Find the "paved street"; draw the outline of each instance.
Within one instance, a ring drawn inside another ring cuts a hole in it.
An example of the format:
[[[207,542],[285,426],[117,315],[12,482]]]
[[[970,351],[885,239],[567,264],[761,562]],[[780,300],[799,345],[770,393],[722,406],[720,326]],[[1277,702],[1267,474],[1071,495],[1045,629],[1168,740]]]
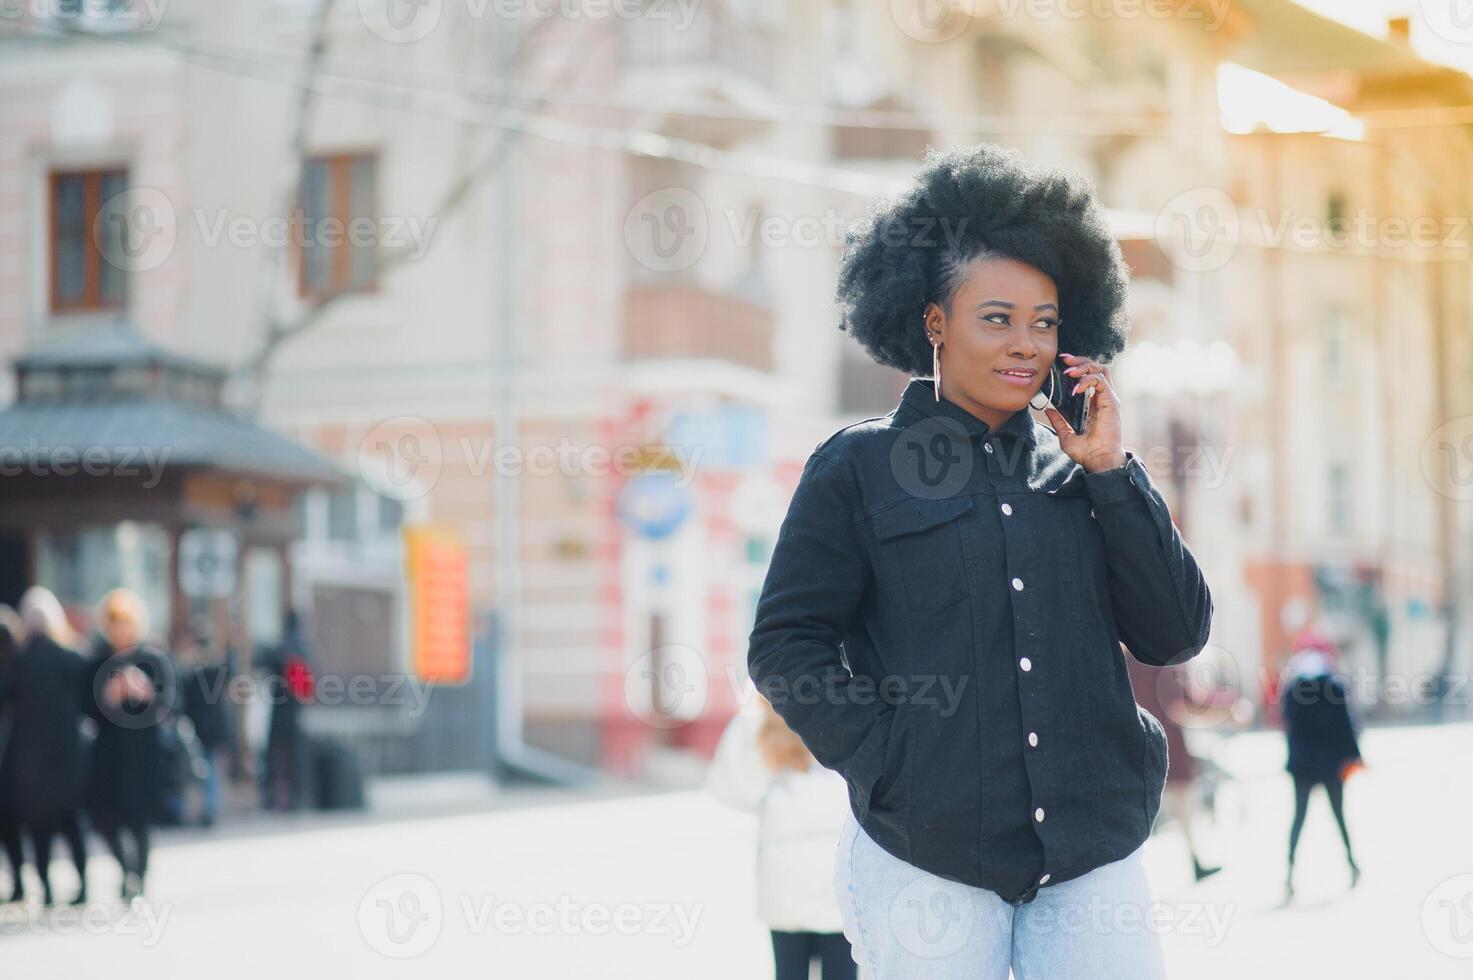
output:
[[[430,819],[300,822],[290,829],[168,841],[156,851],[149,908],[121,918],[100,903],[83,915],[7,909],[0,941],[0,976],[17,980],[71,980],[83,976],[254,978],[425,976],[456,978],[615,978],[763,977],[771,970],[766,935],[751,913],[751,822],[692,791],[659,795],[565,802]],[[1279,908],[1292,797],[1276,733],[1237,736],[1223,758],[1240,777],[1219,797],[1219,825],[1202,827],[1203,847],[1228,870],[1200,886],[1191,884],[1181,838],[1166,827],[1148,845],[1149,870],[1174,926],[1164,937],[1173,977],[1269,978],[1312,974],[1429,979],[1473,976],[1473,847],[1468,833],[1473,791],[1467,772],[1473,725],[1372,730],[1362,740],[1370,767],[1347,787],[1348,820],[1365,877],[1353,893],[1326,799],[1315,796],[1301,845],[1298,898],[1292,908]],[[93,854],[96,895],[113,894],[118,881],[108,858]]]

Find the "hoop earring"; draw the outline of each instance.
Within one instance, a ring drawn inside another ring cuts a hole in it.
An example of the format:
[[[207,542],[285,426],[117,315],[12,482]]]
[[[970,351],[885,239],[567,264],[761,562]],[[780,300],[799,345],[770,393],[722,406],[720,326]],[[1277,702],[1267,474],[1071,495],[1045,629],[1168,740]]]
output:
[[[933,366],[934,388],[935,401],[940,402],[941,372],[940,351],[942,343],[933,343]]]
[[[1042,411],[1052,402],[1052,398],[1056,384],[1054,374],[1055,367],[1051,366],[1048,378],[1050,385],[1050,389],[1049,393],[1046,397],[1041,389],[1032,396],[1030,400],[1030,405],[1037,410]],[[1044,399],[1040,404],[1040,398]]]

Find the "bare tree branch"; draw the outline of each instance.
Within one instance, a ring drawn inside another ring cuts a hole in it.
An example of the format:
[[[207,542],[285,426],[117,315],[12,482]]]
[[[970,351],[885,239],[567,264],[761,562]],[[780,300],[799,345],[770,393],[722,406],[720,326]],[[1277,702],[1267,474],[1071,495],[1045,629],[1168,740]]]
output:
[[[270,316],[261,345],[239,370],[253,394],[253,412],[258,412],[272,362],[282,347],[319,324],[330,310],[358,290],[352,286],[343,286],[313,297],[312,305],[292,319]],[[498,171],[521,134],[503,129],[483,159],[468,167],[446,190],[430,213],[441,219],[456,212],[470,200],[475,189]],[[574,50],[545,91],[554,93],[573,80],[579,70],[590,62],[583,52]],[[511,60],[514,65],[558,20],[554,17],[544,17],[521,36]],[[413,258],[415,253],[406,250],[376,255],[375,275],[380,276],[390,273]],[[514,101],[514,85],[491,104],[502,107]],[[549,104],[550,98],[532,100],[527,111],[535,112]],[[296,203],[293,196],[281,213],[286,213]],[[315,87],[310,77],[304,78],[304,87]]]

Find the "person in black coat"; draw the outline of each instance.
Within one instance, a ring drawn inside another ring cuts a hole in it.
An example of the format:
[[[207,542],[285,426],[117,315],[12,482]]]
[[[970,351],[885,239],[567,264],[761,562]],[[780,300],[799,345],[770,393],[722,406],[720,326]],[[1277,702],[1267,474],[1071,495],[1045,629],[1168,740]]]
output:
[[[1352,888],[1359,882],[1360,870],[1354,858],[1343,809],[1343,772],[1348,765],[1362,760],[1350,714],[1346,687],[1333,671],[1333,662],[1324,649],[1306,648],[1292,657],[1286,668],[1287,679],[1281,699],[1288,749],[1286,768],[1293,777],[1295,789],[1295,810],[1290,834],[1285,898],[1294,896],[1293,877],[1295,856],[1310,794],[1315,785],[1323,785],[1340,832],[1350,869]]]
[[[12,755],[9,751],[14,724],[14,709],[0,703],[0,841],[12,875],[12,886],[8,901],[17,902],[24,898],[23,868],[24,860],[21,839],[21,824],[14,808],[14,794],[11,786],[13,770]],[[18,616],[10,606],[0,605],[0,687],[4,686],[10,668],[23,638],[23,630]]]
[[[87,902],[85,846],[80,819],[84,790],[86,751],[81,729],[86,699],[86,666],[81,656],[70,645],[74,638],[58,600],[46,589],[33,586],[22,599],[21,613],[26,633],[24,644],[0,685],[0,703],[12,712],[13,723],[8,754],[14,811],[31,840],[36,871],[42,883],[44,904],[54,903],[50,872],[52,840],[59,834],[67,842],[81,885],[71,904]]]
[[[226,692],[232,673],[228,655],[224,660],[212,661],[207,659],[206,644],[202,638],[192,637],[187,647],[187,666],[181,666],[179,673],[183,711],[192,723],[203,756],[204,766],[203,781],[204,797],[200,820],[203,826],[212,826],[219,815],[221,770],[225,763],[225,753],[233,742],[231,719],[226,701]]]
[[[148,630],[146,609],[136,593],[116,589],[103,599],[98,620],[102,633],[94,648],[89,709],[98,726],[87,801],[93,822],[123,871],[122,897],[130,899],[143,893],[150,848],[149,830],[159,811],[164,755],[161,724],[171,712],[178,685],[169,657],[143,642]]]

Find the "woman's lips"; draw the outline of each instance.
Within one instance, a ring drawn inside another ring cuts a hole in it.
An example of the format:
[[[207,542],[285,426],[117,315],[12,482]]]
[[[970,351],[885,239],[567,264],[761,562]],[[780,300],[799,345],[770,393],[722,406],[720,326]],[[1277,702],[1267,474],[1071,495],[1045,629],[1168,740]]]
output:
[[[1033,384],[1035,373],[1011,373],[1000,370],[995,372],[1007,383],[1019,387],[1029,387]]]

